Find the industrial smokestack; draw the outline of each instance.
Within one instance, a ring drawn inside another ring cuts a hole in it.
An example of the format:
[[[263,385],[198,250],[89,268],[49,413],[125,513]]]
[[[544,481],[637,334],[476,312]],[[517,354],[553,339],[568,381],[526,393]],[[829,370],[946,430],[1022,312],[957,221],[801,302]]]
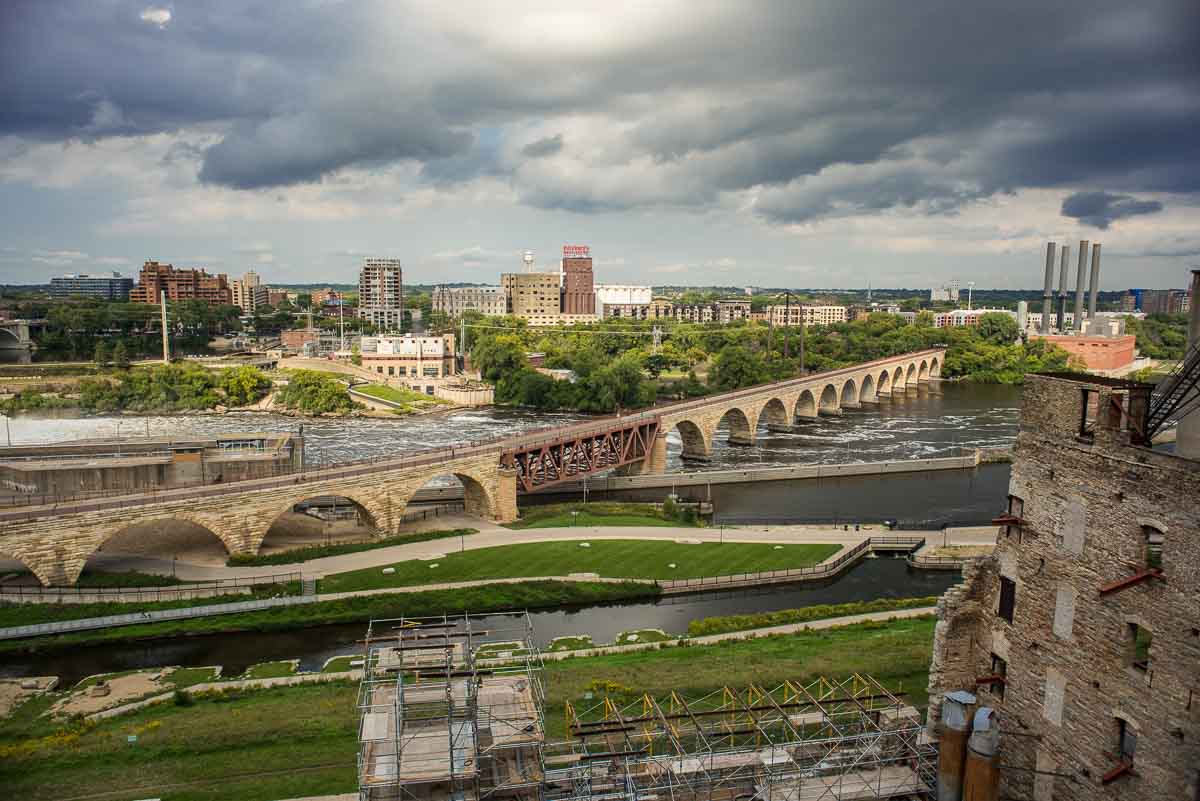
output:
[[[1042,310],[1042,317],[1040,330],[1043,335],[1050,334],[1050,320],[1053,302],[1053,284],[1056,243],[1050,241],[1047,246],[1044,287]]]
[[[1057,329],[1061,332],[1067,332],[1066,319],[1067,290],[1069,251],[1069,246],[1065,244],[1061,247],[1061,255],[1057,313]]]
[[[1083,321],[1085,282],[1087,263],[1088,240],[1081,240],[1079,244],[1079,250],[1075,298],[1073,329],[1078,333],[1082,333]]]
[[[1089,290],[1088,311],[1088,322],[1094,332],[1098,332],[1096,321],[1101,251],[1101,243],[1094,243],[1092,247],[1092,255]]]

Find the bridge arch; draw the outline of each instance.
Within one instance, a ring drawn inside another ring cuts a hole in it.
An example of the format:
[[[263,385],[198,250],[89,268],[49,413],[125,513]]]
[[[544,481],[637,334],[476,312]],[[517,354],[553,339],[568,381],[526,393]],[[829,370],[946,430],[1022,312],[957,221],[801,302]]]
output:
[[[409,492],[401,497],[402,503],[396,505],[401,516],[395,520],[391,530],[397,530],[403,521],[402,516],[411,504],[416,493],[426,488],[436,480],[450,477],[457,480],[462,486],[464,513],[469,516],[493,520],[500,517],[496,498],[489,486],[488,478],[478,474],[472,469],[463,468],[451,469],[423,476],[423,481]]]
[[[257,528],[249,545],[249,552],[257,554],[265,549],[277,551],[327,543],[366,539],[377,531],[377,520],[368,505],[351,496],[329,493],[311,493],[291,500],[285,505],[281,504],[277,513],[267,515],[263,525]]]
[[[828,414],[837,414],[839,409],[839,393],[836,387],[832,384],[827,384],[822,390],[818,405],[818,409],[819,413]]]
[[[21,339],[19,334],[15,332],[9,327],[0,327],[0,348],[12,348],[14,344],[18,346],[24,347],[26,343]]]
[[[910,362],[907,366],[905,374],[905,386],[907,387],[915,383],[917,379],[917,369],[915,363]]]
[[[890,393],[892,389],[891,373],[886,369],[879,374],[877,381],[876,396],[882,395],[885,393]]]
[[[929,377],[929,368],[928,363],[924,360],[922,360],[919,365],[918,372],[918,381],[928,381]]]
[[[10,549],[0,550],[0,561],[10,561],[19,563],[21,570],[27,570],[37,581],[43,587],[52,586],[54,577],[36,558],[23,554],[16,549]],[[12,568],[6,567],[0,568],[0,575],[8,572],[12,572]]]
[[[861,378],[861,385],[859,393],[859,403],[876,403],[876,393],[874,377],[870,374],[867,374]]]
[[[814,418],[818,416],[818,410],[816,398],[811,390],[806,389],[801,392],[795,405],[794,418]]]
[[[902,392],[906,389],[905,372],[902,366],[896,366],[893,372],[892,379],[892,392]]]
[[[941,364],[938,358],[936,356],[931,359],[930,366],[930,377],[940,377],[941,371]]]
[[[114,552],[135,557],[146,557],[169,561],[177,557],[182,561],[223,559],[242,550],[242,539],[202,516],[178,512],[174,514],[143,519],[104,532],[94,540],[83,557],[64,563],[67,583],[73,586],[88,566],[97,568],[100,554]]]
[[[792,420],[789,414],[786,403],[778,397],[769,399],[763,407],[759,415],[758,422],[760,427],[764,424],[768,426],[788,426],[792,424]]]
[[[754,424],[744,409],[734,406],[726,410],[721,416],[717,424],[719,429],[722,425],[727,425],[728,431],[728,440],[731,444],[742,445],[753,445],[755,441],[755,426],[757,415]]]
[[[678,432],[682,445],[681,458],[685,460],[697,460],[706,461],[710,459],[712,450],[712,436],[693,421],[685,419],[677,422],[672,428]]]
[[[844,407],[854,407],[858,405],[858,392],[856,384],[853,379],[848,379],[843,385],[840,394],[839,406]]]

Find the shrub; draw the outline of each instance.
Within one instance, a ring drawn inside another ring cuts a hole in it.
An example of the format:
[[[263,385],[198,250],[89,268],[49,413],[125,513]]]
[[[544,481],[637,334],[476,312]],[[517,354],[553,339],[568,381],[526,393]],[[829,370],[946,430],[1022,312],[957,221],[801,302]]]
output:
[[[173,693],[173,705],[180,707],[189,707],[194,705],[195,701],[189,693],[178,689]]]

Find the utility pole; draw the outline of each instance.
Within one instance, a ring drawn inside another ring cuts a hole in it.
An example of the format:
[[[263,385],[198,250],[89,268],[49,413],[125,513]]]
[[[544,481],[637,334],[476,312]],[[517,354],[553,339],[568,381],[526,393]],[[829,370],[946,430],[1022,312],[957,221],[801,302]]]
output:
[[[805,338],[806,322],[803,318],[803,312],[801,318],[800,347],[800,359],[799,372],[801,376],[805,375]]]
[[[339,310],[339,340],[340,338],[339,350],[344,352],[346,349],[346,345],[344,333],[344,316],[342,299],[338,298]]]
[[[167,316],[167,295],[165,290],[160,290],[160,303],[162,334],[162,343],[163,361],[164,365],[169,364],[170,360],[169,342]]]
[[[785,360],[789,358],[789,343],[788,328],[790,325],[790,291],[785,291],[785,304],[784,327],[783,337],[784,339],[784,356]]]

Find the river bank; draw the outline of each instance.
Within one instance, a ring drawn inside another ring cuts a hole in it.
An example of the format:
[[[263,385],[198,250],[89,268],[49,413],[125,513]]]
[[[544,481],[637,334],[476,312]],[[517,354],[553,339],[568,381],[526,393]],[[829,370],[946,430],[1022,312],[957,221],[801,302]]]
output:
[[[29,701],[0,725],[0,779],[14,796],[105,801],[134,797],[158,797],[168,801],[266,801],[354,790],[358,726],[357,683],[345,681],[198,696],[183,705],[163,704],[93,724],[61,724],[39,716],[53,699]],[[543,671],[547,737],[556,738],[565,734],[565,703],[587,706],[595,684],[660,695],[676,689],[685,695],[699,695],[727,685],[737,687],[753,683],[771,687],[790,680],[807,684],[822,675],[870,674],[891,690],[905,692],[912,704],[923,707],[932,640],[933,620],[914,619],[871,623],[734,642],[549,661]]]

